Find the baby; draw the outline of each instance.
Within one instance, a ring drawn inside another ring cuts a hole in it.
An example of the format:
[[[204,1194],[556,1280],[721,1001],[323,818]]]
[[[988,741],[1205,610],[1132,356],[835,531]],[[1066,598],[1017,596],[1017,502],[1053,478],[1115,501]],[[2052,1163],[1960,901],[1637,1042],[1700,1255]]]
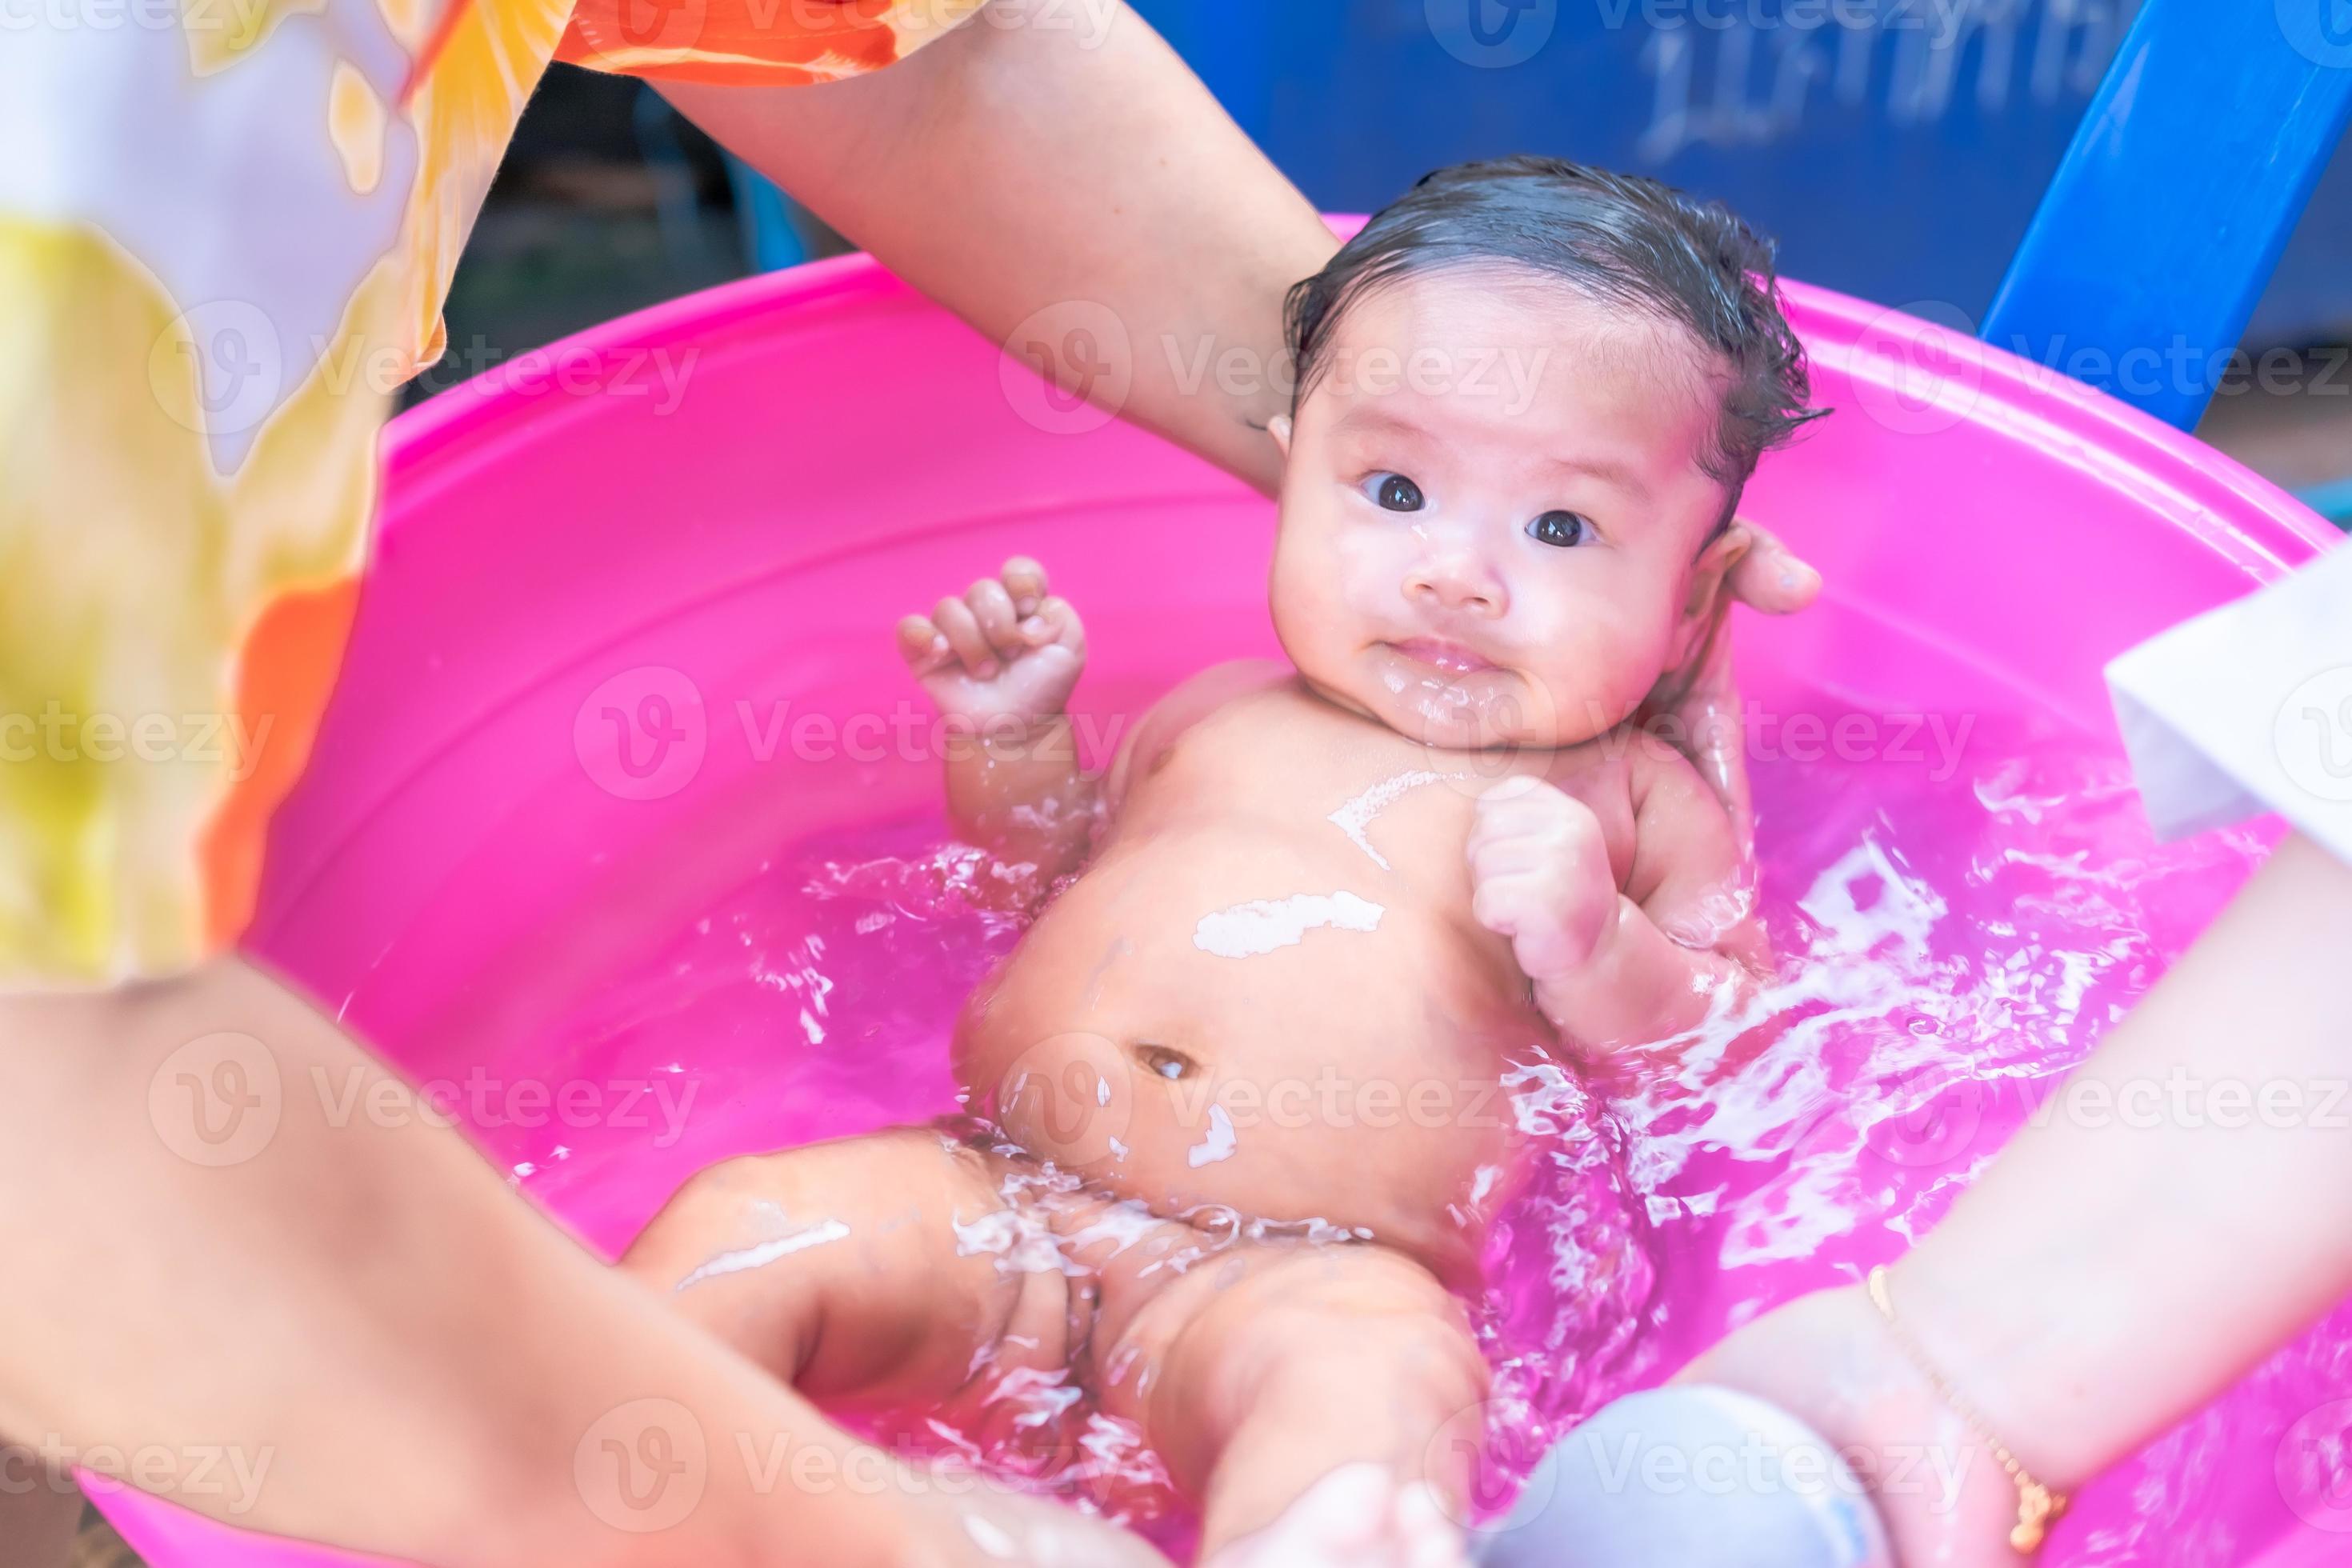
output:
[[[961,1016],[954,1054],[973,1119],[727,1162],[688,1183],[625,1260],[720,1335],[821,1401],[942,1405],[1013,1375],[1043,1376],[1138,1426],[1202,1513],[1204,1561],[1458,1563],[1486,1372],[1463,1307],[1490,1219],[1515,1191],[1520,1141],[1499,1084],[1513,1065],[1654,1041],[1692,1026],[1748,983],[1766,953],[1737,886],[1741,847],[1725,809],[1690,765],[1628,725],[1654,689],[1702,652],[1743,538],[1731,511],[1759,455],[1808,416],[1805,367],[1772,288],[1769,250],[1728,213],[1653,184],[1549,160],[1517,158],[1440,171],[1378,216],[1287,302],[1295,411],[1271,428],[1287,458],[1269,600],[1286,662],[1209,669],[1151,708],[1099,775],[1082,767],[1065,711],[1086,659],[1080,617],[1025,558],[899,626],[901,651],[931,699],[980,732],[947,763],[949,812],[965,839],[1049,879],[1076,873]]]

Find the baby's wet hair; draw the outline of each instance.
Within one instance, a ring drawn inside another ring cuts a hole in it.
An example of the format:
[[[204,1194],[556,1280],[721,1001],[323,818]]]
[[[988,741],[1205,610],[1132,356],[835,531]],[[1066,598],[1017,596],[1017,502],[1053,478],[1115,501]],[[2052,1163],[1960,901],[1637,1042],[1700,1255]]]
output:
[[[1295,372],[1294,412],[1323,372],[1336,325],[1368,293],[1406,278],[1455,267],[1513,265],[1558,279],[1589,297],[1678,324],[1728,366],[1715,438],[1700,457],[1701,469],[1726,488],[1727,500],[1717,531],[1727,525],[1761,453],[1785,444],[1801,426],[1828,411],[1811,405],[1807,360],[1786,318],[1777,285],[1773,247],[1720,203],[1703,201],[1653,180],[1538,155],[1458,163],[1432,173],[1370,220],[1319,272],[1292,286],[1286,302],[1286,333]]]

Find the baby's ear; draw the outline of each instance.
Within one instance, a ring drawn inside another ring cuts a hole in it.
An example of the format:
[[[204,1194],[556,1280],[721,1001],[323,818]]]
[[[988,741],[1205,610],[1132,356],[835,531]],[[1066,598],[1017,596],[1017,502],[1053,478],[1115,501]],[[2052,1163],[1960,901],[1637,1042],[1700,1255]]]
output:
[[[1729,573],[1753,544],[1752,534],[1736,519],[1705,546],[1691,569],[1688,588],[1678,627],[1677,665],[1688,659],[1709,633],[1710,628],[1727,605],[1724,590]]]

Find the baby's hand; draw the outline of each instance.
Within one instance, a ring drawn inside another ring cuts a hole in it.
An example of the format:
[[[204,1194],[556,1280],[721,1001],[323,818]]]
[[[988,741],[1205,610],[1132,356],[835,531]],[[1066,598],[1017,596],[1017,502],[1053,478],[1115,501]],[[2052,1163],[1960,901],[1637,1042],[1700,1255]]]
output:
[[[1504,781],[1479,797],[1467,848],[1474,891],[1472,913],[1481,926],[1510,940],[1519,968],[1538,987],[1574,973],[1591,958],[1616,914],[1620,894],[1600,822],[1589,805],[1543,780],[1520,775]]]
[[[908,667],[943,713],[979,721],[1001,717],[1038,718],[1061,713],[1084,667],[1086,639],[1077,615],[1065,599],[1048,595],[1045,570],[1033,559],[1018,556],[1006,562],[1000,577],[977,580],[962,597],[943,597],[929,616],[908,615],[898,626],[898,643]]]

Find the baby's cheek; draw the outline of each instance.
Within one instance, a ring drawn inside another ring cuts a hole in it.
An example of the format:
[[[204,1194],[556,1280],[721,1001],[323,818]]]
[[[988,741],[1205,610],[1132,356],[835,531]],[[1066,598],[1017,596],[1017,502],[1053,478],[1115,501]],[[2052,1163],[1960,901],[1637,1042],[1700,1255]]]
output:
[[[1572,744],[1599,735],[1633,714],[1655,683],[1664,654],[1665,638],[1657,627],[1639,624],[1635,618],[1597,612],[1579,618],[1547,640],[1547,655],[1541,666],[1541,678],[1553,708],[1559,743]]]
[[[1385,614],[1401,602],[1413,531],[1409,528],[1394,531],[1361,528],[1332,530],[1320,553],[1335,598],[1360,614]]]
[[[1276,635],[1294,664],[1310,678],[1328,683],[1339,679],[1348,653],[1363,639],[1354,634],[1363,623],[1362,612],[1349,591],[1349,581],[1344,573],[1285,563],[1276,569],[1270,605]]]
[[[1300,558],[1299,545],[1286,532],[1278,543],[1269,584],[1269,609],[1277,635],[1286,647],[1311,635],[1315,621],[1313,613],[1315,592],[1310,574]]]

